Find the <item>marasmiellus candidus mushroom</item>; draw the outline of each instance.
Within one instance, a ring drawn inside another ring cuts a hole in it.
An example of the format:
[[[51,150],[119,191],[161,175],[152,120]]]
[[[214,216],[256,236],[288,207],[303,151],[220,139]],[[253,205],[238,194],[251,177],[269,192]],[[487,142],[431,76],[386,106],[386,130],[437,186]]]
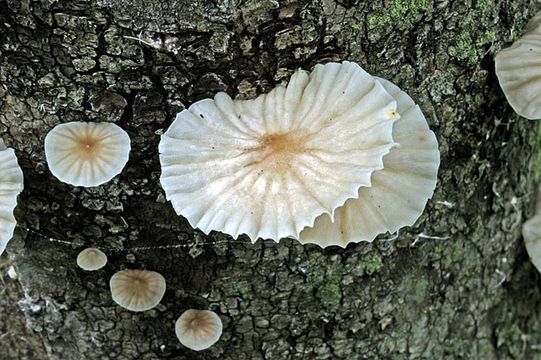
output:
[[[157,272],[144,270],[123,270],[114,274],[110,280],[110,287],[113,300],[119,305],[131,311],[139,312],[151,309],[158,305],[164,295],[166,288],[166,283],[164,277]]]
[[[536,198],[536,202],[535,213],[533,217],[526,221],[524,223],[522,227],[522,233],[526,249],[533,265],[536,267],[539,272],[541,272],[541,186],[539,186],[537,191]]]
[[[104,184],[120,173],[128,161],[130,149],[130,139],[126,132],[114,123],[71,122],[58,125],[48,133],[45,139],[45,154],[50,171],[61,181],[76,186],[91,187]]]
[[[201,310],[189,309],[182,314],[176,322],[175,327],[175,332],[178,339],[183,345],[193,350],[200,351],[209,348],[218,341],[222,334],[222,323],[220,317],[214,312],[207,310]]]
[[[357,198],[347,200],[344,206],[338,208],[335,213],[334,221],[326,214],[317,218],[314,226],[302,231],[299,240],[303,243],[315,243],[321,246],[337,245],[345,247],[349,242],[372,241],[377,235],[388,232],[392,233],[405,226],[412,226],[422,213],[428,200],[432,197],[436,184],[440,159],[437,140],[420,109],[408,95],[395,85],[384,79],[376,78],[397,101],[397,110],[401,118],[393,124],[393,140],[398,143],[383,159],[383,169],[373,173],[371,187],[360,187]]]
[[[94,271],[98,270],[102,268],[106,265],[107,261],[107,257],[105,253],[98,249],[94,248],[88,248],[83,250],[78,254],[77,259],[77,265],[82,269],[88,271]]]
[[[512,108],[520,115],[528,119],[541,119],[541,15],[539,14],[530,21],[527,27],[527,32],[510,47],[502,50],[495,56],[495,64],[496,74],[504,94]]]
[[[178,115],[160,141],[159,149],[162,168],[161,184],[177,213],[187,218],[191,225],[207,233],[213,230],[224,232],[235,238],[244,233],[254,241],[260,238],[279,239],[285,237],[297,238],[304,227],[312,225],[316,217],[324,213],[331,214],[348,199],[357,197],[359,186],[370,187],[372,173],[383,168],[383,158],[395,144],[392,137],[392,125],[398,118],[395,101],[382,85],[354,62],[318,64],[311,73],[299,70],[293,74],[287,86],[278,86],[271,91],[252,100],[240,101],[232,100],[226,93],[218,93],[214,99],[205,99],[195,103]]]
[[[2,139],[0,139],[0,254],[3,253],[9,240],[12,238],[17,222],[13,212],[17,204],[17,198],[24,188],[24,184],[23,173],[18,163],[16,155],[14,150],[6,147]]]

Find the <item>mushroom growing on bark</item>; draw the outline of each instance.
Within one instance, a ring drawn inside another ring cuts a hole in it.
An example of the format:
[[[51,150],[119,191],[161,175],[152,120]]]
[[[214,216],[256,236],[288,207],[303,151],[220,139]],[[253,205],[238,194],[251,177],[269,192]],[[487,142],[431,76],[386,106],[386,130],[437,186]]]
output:
[[[59,125],[49,132],[45,139],[45,154],[50,171],[61,181],[76,186],[92,187],[106,183],[121,172],[128,160],[130,149],[130,139],[126,132],[115,124],[111,123],[72,122]]]
[[[528,119],[541,119],[541,12],[530,21],[526,29],[526,33],[510,47],[502,50],[495,56],[495,67],[497,76],[501,87],[509,103],[516,113]]]
[[[13,212],[17,204],[17,197],[22,191],[24,186],[23,173],[18,163],[14,150],[6,147],[2,139],[0,139],[0,254],[3,253],[9,240],[12,238],[17,222]]]
[[[316,66],[310,74],[300,70],[294,73],[286,87],[280,86],[252,100],[234,101],[226,93],[218,93],[214,99],[205,99],[195,103],[179,114],[161,139],[159,147],[162,169],[161,184],[178,214],[187,218],[191,225],[207,233],[213,230],[221,231],[235,237],[245,233],[254,241],[260,238],[269,238],[277,241],[284,237],[297,238],[304,227],[312,226],[317,216],[328,213],[331,219],[335,210],[348,199],[357,197],[359,187],[370,187],[372,173],[383,168],[383,158],[395,144],[392,137],[393,122],[399,118],[395,101],[382,85],[355,63],[343,62]]]
[[[541,272],[541,186],[539,186],[537,192],[537,199],[534,216],[525,222],[522,227],[522,233],[526,249],[533,265],[536,267],[539,272]]]
[[[166,283],[164,277],[157,272],[144,270],[124,270],[116,273],[110,278],[110,287],[113,300],[119,305],[131,311],[139,312],[151,309],[158,305],[164,295],[166,288]]]
[[[175,333],[180,342],[185,346],[193,350],[200,351],[209,348],[218,341],[222,334],[222,323],[220,317],[214,312],[207,310],[201,310],[189,309],[180,316],[175,325]]]
[[[98,270],[102,268],[106,265],[107,261],[107,257],[101,250],[94,248],[87,248],[80,252],[77,257],[77,265],[82,269],[88,271],[94,271]]]

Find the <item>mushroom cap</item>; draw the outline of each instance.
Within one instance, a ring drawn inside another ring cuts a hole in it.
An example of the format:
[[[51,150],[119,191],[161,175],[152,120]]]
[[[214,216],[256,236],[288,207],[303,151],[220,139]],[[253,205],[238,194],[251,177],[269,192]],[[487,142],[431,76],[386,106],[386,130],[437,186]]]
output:
[[[510,47],[502,50],[495,56],[495,66],[497,78],[507,100],[516,113],[528,119],[541,119],[541,75],[541,33],[541,27],[540,23],[541,19],[538,14],[528,25],[529,32],[525,34]]]
[[[110,287],[113,300],[119,305],[131,311],[145,311],[153,308],[159,304],[166,290],[166,283],[164,277],[160,274],[154,271],[138,270],[123,270],[114,274],[110,280]]]
[[[537,196],[536,211],[534,216],[525,222],[522,227],[522,233],[524,240],[525,246],[531,261],[540,273],[541,271],[541,186],[539,186],[537,192]]]
[[[398,119],[395,100],[380,85],[356,63],[345,62],[316,65],[310,75],[300,69],[292,76],[287,87],[279,86],[253,100],[233,101],[226,93],[218,93],[214,99],[201,100],[180,113],[160,140],[159,150],[162,167],[161,184],[178,214],[186,217],[192,226],[201,229],[205,234],[217,229],[235,238],[244,233],[254,241],[260,238],[278,239],[285,237],[297,238],[303,227],[312,225],[316,217],[323,213],[331,214],[349,198],[356,197],[360,186],[370,186],[371,172],[383,168],[383,157],[394,145],[392,137],[392,123]]]
[[[78,254],[77,259],[77,265],[84,270],[89,271],[94,271],[98,270],[102,268],[106,265],[107,261],[107,257],[105,253],[98,249],[94,248],[88,248],[83,250]]]
[[[541,272],[541,217],[537,213],[535,216],[528,220],[523,224],[522,231],[523,236],[526,249],[532,263],[536,267],[539,272]]]
[[[333,245],[345,246],[350,242],[373,241],[378,234],[396,231],[404,226],[413,225],[422,213],[428,200],[433,194],[437,180],[437,173],[440,161],[437,139],[429,128],[426,120],[420,109],[408,95],[395,85],[385,79],[375,78],[382,84],[386,91],[396,99],[398,112],[401,117],[393,126],[393,138],[400,145],[394,148],[384,158],[384,169],[372,173],[372,187],[363,187],[359,189],[358,198],[349,200],[341,207],[336,210],[334,222],[326,213],[317,218],[313,227],[304,229],[301,233],[299,241],[303,243],[314,243],[323,247]]]
[[[45,152],[48,165],[52,174],[61,181],[72,185],[88,187],[96,186],[106,183],[121,172],[128,160],[130,149],[130,139],[126,132],[114,123],[71,122],[58,125],[48,133],[45,139]]]
[[[189,309],[180,316],[176,322],[175,327],[176,336],[183,345],[195,351],[200,351],[209,348],[218,341],[222,334],[222,330],[223,328],[221,318],[215,313],[208,310],[201,310]]]
[[[526,34],[527,33],[536,30],[541,24],[541,12],[538,12],[534,17],[530,19],[525,29]]]
[[[5,251],[8,241],[12,238],[17,222],[13,212],[17,204],[17,196],[22,192],[24,185],[23,173],[18,163],[14,150],[10,148],[6,148],[2,140],[0,138],[0,255]]]

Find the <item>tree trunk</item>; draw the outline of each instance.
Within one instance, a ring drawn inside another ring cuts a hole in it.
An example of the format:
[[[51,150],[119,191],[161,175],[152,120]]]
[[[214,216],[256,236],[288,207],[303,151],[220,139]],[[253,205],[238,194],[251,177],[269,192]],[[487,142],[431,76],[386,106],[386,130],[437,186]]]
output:
[[[540,276],[529,262],[520,237],[521,222],[532,213],[533,188],[541,172],[537,123],[516,116],[503,96],[494,73],[494,54],[517,38],[536,9],[533,0],[387,0],[366,2],[355,0],[278,1],[274,0],[67,0],[0,0],[0,136],[15,149],[26,177],[16,212],[19,226],[2,260],[6,269],[13,264],[21,286],[6,277],[0,305],[0,345],[3,359],[193,359],[531,359],[541,357]],[[392,80],[419,103],[439,141],[442,160],[436,192],[416,226],[402,230],[396,239],[384,236],[373,243],[352,244],[345,249],[304,246],[293,240],[259,241],[253,245],[244,237],[236,241],[218,232],[207,237],[176,215],[159,184],[160,167],[157,149],[159,137],[182,108],[222,90],[237,98],[250,98],[272,89],[299,67],[308,70],[319,62],[354,60],[372,74]],[[126,130],[132,139],[131,158],[122,174],[104,186],[86,189],[65,185],[52,176],[45,162],[43,138],[58,123],[71,121],[114,121]],[[160,306],[146,313],[132,313],[114,305],[107,284],[112,273],[124,268],[145,268],[162,273],[169,287]],[[225,323],[222,339],[209,350],[197,353],[182,346],[175,337],[174,321],[187,308],[215,309]],[[104,249],[110,261],[101,272],[83,272],[74,263],[79,251],[90,245]]]

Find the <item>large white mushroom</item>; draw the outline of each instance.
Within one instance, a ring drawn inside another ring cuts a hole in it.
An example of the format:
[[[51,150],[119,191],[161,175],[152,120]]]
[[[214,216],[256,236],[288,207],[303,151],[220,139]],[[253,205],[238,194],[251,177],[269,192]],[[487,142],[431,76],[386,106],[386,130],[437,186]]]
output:
[[[510,47],[502,50],[495,56],[495,65],[496,73],[501,87],[509,103],[516,113],[528,119],[541,119],[541,12],[530,21],[526,29],[526,33]]]
[[[348,199],[357,197],[359,187],[370,187],[372,173],[383,168],[383,158],[395,144],[392,137],[392,124],[398,117],[395,101],[376,80],[355,63],[343,62],[316,66],[310,74],[300,70],[292,76],[287,87],[278,86],[269,93],[248,101],[233,101],[227,94],[219,93],[214,98],[199,101],[180,113],[162,137],[159,147],[162,169],[161,184],[177,213],[187,218],[191,225],[207,233],[214,229],[235,236],[245,233],[254,241],[258,238],[278,239],[285,237],[297,238],[304,227],[313,225],[315,218],[322,214],[331,214]]]
[[[18,163],[14,150],[6,147],[2,139],[0,139],[0,254],[3,253],[9,240],[12,238],[17,222],[13,212],[17,204],[17,197],[23,189],[24,185],[23,177],[23,173]]]
[[[357,198],[348,200],[344,205],[336,210],[334,221],[326,213],[317,218],[313,227],[307,228],[301,232],[299,240],[303,243],[315,243],[323,247],[331,245],[346,246],[348,242],[371,241],[379,234],[396,231],[402,227],[413,225],[422,213],[428,200],[433,194],[436,184],[440,160],[437,140],[434,134],[429,128],[426,120],[420,109],[409,96],[395,85],[385,79],[377,78],[387,92],[395,98],[400,119],[393,126],[393,138],[398,144],[384,159],[384,168],[373,173],[371,187],[360,187]]]
[[[50,171],[61,181],[76,186],[92,187],[106,183],[121,172],[128,160],[130,149],[130,139],[126,132],[115,124],[111,123],[72,122],[59,125],[49,132],[45,139],[45,152]]]

